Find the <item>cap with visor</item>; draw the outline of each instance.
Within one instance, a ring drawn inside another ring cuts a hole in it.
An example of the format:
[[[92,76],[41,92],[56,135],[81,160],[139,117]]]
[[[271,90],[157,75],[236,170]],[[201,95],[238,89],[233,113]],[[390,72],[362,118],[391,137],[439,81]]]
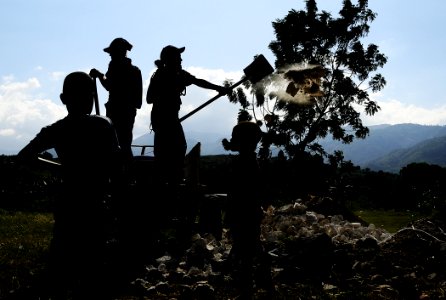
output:
[[[185,48],[186,47],[180,47],[180,48],[170,45],[168,45],[162,49],[160,56],[161,61],[168,61],[184,52]]]

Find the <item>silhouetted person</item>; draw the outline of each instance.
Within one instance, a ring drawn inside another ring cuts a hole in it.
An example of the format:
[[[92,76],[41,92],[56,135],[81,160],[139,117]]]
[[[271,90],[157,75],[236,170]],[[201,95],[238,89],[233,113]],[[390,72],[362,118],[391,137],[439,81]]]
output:
[[[147,93],[146,99],[148,104],[153,104],[151,115],[151,125],[154,132],[154,154],[155,158],[161,178],[161,184],[169,184],[174,191],[177,185],[183,180],[183,168],[187,145],[183,128],[179,119],[179,111],[182,103],[181,96],[186,94],[186,87],[193,84],[202,88],[215,90],[222,94],[228,93],[228,89],[222,86],[213,84],[203,79],[199,79],[182,69],[182,61],[181,54],[186,48],[179,48],[169,45],[162,49],[160,59],[155,61],[157,69],[151,78]]]
[[[133,156],[131,146],[133,139],[133,127],[137,111],[142,105],[143,90],[142,77],[140,69],[132,64],[131,59],[127,57],[127,51],[131,51],[132,45],[126,40],[122,38],[116,38],[111,43],[104,51],[110,54],[111,60],[107,71],[105,75],[95,69],[90,70],[90,74],[93,78],[98,77],[102,85],[109,93],[108,101],[105,105],[106,109],[106,116],[111,119],[116,130],[119,142],[125,158],[129,159]]]
[[[263,134],[258,124],[251,121],[252,118],[247,111],[240,111],[238,118],[238,123],[234,126],[230,140],[223,139],[222,144],[225,150],[238,152],[238,155],[233,159],[232,166],[225,221],[229,228],[233,244],[230,255],[230,259],[234,262],[234,266],[239,272],[240,277],[237,281],[240,285],[245,296],[250,296],[253,283],[253,270],[254,258],[261,256],[263,249],[260,240],[260,226],[263,215],[262,206],[262,188],[260,172],[260,168],[257,159],[256,147],[261,140]]]
[[[54,205],[54,230],[50,248],[50,257],[49,268],[52,280],[51,287],[54,291],[53,299],[67,299],[68,293],[74,293],[74,299],[105,299],[106,270],[104,268],[106,252],[106,243],[111,237],[112,220],[108,216],[109,197],[112,193],[111,186],[121,169],[118,157],[120,150],[115,130],[108,118],[96,115],[90,115],[93,105],[94,82],[90,76],[83,72],[74,72],[66,76],[60,97],[69,114],[62,119],[43,128],[18,154],[18,161],[24,163],[32,163],[42,151],[54,148],[61,163],[62,191]]]

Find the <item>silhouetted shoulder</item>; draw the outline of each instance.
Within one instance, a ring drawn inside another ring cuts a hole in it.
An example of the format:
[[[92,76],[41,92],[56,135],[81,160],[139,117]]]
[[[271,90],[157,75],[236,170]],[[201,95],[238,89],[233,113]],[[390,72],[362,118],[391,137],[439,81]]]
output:
[[[234,131],[239,131],[244,133],[248,135],[256,134],[261,133],[261,131],[260,127],[256,123],[249,121],[241,121],[243,122],[239,122],[234,128]]]
[[[113,125],[111,119],[105,116],[99,115],[90,115],[89,117],[91,118],[91,122],[96,125],[99,126],[109,127],[113,127]]]

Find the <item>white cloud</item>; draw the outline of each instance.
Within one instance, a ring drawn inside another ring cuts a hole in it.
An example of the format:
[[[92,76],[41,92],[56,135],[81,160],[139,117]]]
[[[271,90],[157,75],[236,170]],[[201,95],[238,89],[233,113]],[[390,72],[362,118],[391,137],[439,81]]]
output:
[[[40,84],[37,78],[31,78],[24,82],[16,82],[14,81],[15,79],[13,75],[9,75],[7,76],[3,76],[2,79],[2,83],[0,86],[0,91],[1,95],[5,95],[5,97],[14,93],[19,93],[22,91],[34,88],[36,88],[40,87]]]
[[[411,104],[406,104],[396,99],[392,99],[387,101],[378,101],[377,103],[382,109],[372,116],[366,116],[365,114],[361,114],[364,124],[369,126],[371,125],[388,124],[414,123],[424,125],[446,125],[446,105],[437,107],[431,109],[425,108]]]
[[[66,75],[66,72],[57,71],[50,73],[50,78],[53,80],[58,81],[63,80]],[[86,71],[87,73],[89,72],[87,71]]]
[[[57,104],[49,99],[41,99],[36,93],[41,86],[39,80],[35,78],[31,78],[23,82],[15,81],[13,76],[3,77],[0,86],[0,134],[2,147],[8,146],[18,148],[23,146],[43,127],[66,115],[66,111],[62,104]]]
[[[137,138],[144,134],[148,133],[150,130],[149,125],[150,127],[150,117],[151,105],[149,106],[144,99],[141,109],[138,110],[137,113],[134,126],[133,133],[133,138]]]
[[[239,81],[243,76],[243,72],[239,71],[227,72],[222,69],[216,69],[212,70],[206,69],[199,67],[190,67],[186,69],[186,70],[198,78],[206,79],[207,80],[215,84],[222,84],[224,80],[231,80],[234,82]]]
[[[0,129],[0,136],[5,136],[5,137],[9,136],[13,136],[16,132],[13,128],[8,128],[6,129]]]

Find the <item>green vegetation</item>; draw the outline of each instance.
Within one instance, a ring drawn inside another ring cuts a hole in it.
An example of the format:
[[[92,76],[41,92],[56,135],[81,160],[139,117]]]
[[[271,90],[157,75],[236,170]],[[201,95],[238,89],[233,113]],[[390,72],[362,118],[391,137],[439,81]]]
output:
[[[265,122],[267,131],[262,140],[262,147],[258,153],[263,157],[269,157],[271,147],[279,146],[289,158],[298,160],[306,152],[327,154],[318,142],[318,138],[324,138],[328,134],[345,144],[350,144],[356,139],[364,139],[369,135],[369,129],[362,124],[361,115],[358,110],[362,110],[371,117],[381,109],[368,93],[381,91],[386,84],[386,79],[378,72],[387,62],[387,58],[375,44],[367,44],[365,39],[369,33],[371,24],[378,15],[368,7],[368,1],[358,1],[357,5],[349,1],[342,1],[342,7],[338,16],[318,9],[316,0],[306,0],[306,10],[290,10],[284,18],[275,20],[272,24],[276,38],[268,46],[275,56],[276,73],[264,79],[261,84],[252,86],[250,93],[256,97],[251,97],[240,88],[232,95],[228,95],[231,102],[240,104],[240,109],[250,111],[257,121]],[[286,83],[286,93],[277,92],[277,82]]]
[[[377,227],[383,228],[389,232],[394,233],[403,228],[407,226],[412,222],[423,216],[419,213],[410,211],[380,210],[360,210],[353,212],[360,218],[370,224],[373,224]]]
[[[52,234],[53,219],[52,214],[48,213],[9,212],[0,209],[0,270],[0,299],[12,294],[17,290],[26,288],[39,277],[38,275],[44,271],[46,263],[45,259],[47,254]]]

